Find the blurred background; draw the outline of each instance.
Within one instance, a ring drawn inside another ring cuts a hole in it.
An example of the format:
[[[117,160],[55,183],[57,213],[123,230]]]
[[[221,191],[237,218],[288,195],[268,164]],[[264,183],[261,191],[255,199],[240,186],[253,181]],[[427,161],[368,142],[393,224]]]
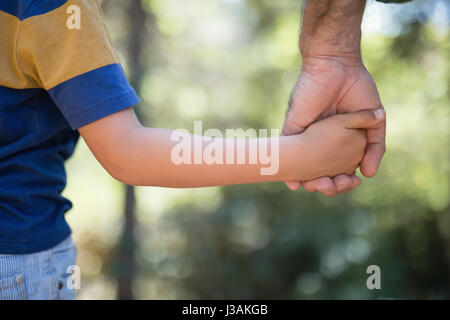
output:
[[[407,4],[389,5],[369,0],[364,18],[362,47],[365,64],[375,79],[388,114],[387,151],[378,175],[350,193],[332,198],[304,192],[291,192],[281,183],[198,189],[131,188],[116,182],[100,167],[82,140],[68,164],[68,186],[64,193],[75,205],[67,215],[79,250],[78,263],[82,272],[82,288],[78,293],[78,299],[383,299],[450,299],[450,184],[449,180],[450,46],[449,36],[450,4],[447,0],[416,0]],[[193,120],[203,120],[203,128],[281,128],[288,98],[300,72],[301,61],[297,45],[303,2],[299,0],[102,0],[102,5],[109,30],[131,82],[143,100],[136,110],[146,126],[193,129]],[[381,268],[381,290],[368,290],[366,268],[373,263]]]

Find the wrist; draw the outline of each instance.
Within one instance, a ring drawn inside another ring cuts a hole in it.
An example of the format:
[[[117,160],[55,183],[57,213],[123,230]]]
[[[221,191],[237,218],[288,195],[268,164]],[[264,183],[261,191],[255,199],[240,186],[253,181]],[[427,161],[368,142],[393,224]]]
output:
[[[302,65],[305,66],[323,64],[325,65],[338,63],[341,65],[350,67],[363,66],[363,61],[359,44],[353,48],[351,45],[340,44],[342,45],[334,45],[329,43],[325,43],[319,40],[311,40],[305,43],[307,44],[301,46]]]
[[[279,173],[278,180],[283,181],[300,181],[304,180],[305,176],[305,172],[308,168],[305,168],[305,142],[301,134],[297,135],[287,136],[280,137],[280,168]]]
[[[306,4],[301,34],[299,41],[299,45],[303,60],[316,57],[322,57],[337,58],[345,60],[354,61],[360,60],[361,24],[365,6],[365,0],[308,0]]]

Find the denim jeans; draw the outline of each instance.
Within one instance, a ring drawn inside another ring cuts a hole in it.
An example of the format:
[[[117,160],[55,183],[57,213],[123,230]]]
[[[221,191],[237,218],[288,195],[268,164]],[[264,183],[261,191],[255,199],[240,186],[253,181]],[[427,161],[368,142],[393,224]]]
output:
[[[4,255],[0,254],[0,300],[70,300],[75,298],[75,292],[72,285],[68,285],[73,275],[68,270],[69,267],[75,265],[76,255],[76,247],[70,236],[58,245],[48,250],[32,254],[16,255]]]

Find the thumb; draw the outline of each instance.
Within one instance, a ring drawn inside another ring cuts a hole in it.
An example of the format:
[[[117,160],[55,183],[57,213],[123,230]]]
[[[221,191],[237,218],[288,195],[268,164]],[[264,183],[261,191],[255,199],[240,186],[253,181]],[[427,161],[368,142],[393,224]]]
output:
[[[302,133],[305,129],[303,126],[299,125],[298,125],[287,119],[283,126],[282,133],[283,137],[284,136],[294,135]]]
[[[386,116],[385,112],[383,108],[378,108],[380,109],[362,111],[346,114],[341,114],[345,127],[349,129],[367,129],[372,128],[376,126],[380,123],[384,121]]]

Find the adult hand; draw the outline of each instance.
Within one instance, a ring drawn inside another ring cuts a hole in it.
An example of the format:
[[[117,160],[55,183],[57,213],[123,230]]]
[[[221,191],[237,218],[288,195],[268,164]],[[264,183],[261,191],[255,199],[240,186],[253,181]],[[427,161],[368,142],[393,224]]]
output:
[[[373,79],[364,66],[361,59],[349,59],[345,57],[316,56],[303,59],[303,67],[299,80],[292,93],[283,129],[283,135],[291,135],[300,133],[312,123],[322,118],[338,113],[345,113],[382,107],[379,95]],[[286,183],[290,189],[295,190],[302,186],[307,192],[320,192],[327,196],[333,196],[339,193],[346,192],[358,186],[361,182],[360,178],[355,175],[339,175],[335,177],[323,177],[308,181]],[[375,175],[385,151],[385,120],[375,127],[367,130],[367,139],[368,143],[365,155],[360,165],[361,173],[368,178]]]
[[[315,121],[333,114],[380,108],[382,104],[375,83],[363,64],[360,51],[361,33],[360,28],[365,6],[365,0],[306,0],[302,29],[299,43],[303,61],[302,71],[299,80],[292,93],[283,129],[283,135],[289,135],[301,133],[308,126]],[[317,191],[329,196],[348,191],[358,186],[362,181],[355,175],[339,175],[335,177],[323,177],[309,181],[299,182],[287,182],[288,187],[295,191],[301,186],[306,190],[312,192]],[[365,155],[360,165],[362,175],[369,177],[375,175],[385,150],[385,121],[375,127],[367,130],[367,136],[368,144]]]

